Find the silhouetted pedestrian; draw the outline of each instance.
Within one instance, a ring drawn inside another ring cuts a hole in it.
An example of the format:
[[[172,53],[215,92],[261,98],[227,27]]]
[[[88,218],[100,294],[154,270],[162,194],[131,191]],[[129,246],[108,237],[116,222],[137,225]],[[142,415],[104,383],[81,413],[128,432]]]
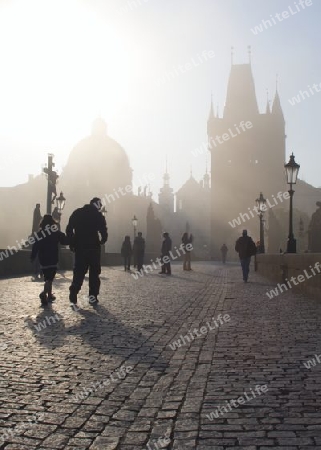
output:
[[[221,252],[223,265],[224,264],[226,263],[226,258],[228,250],[228,249],[225,243],[224,243],[221,248],[220,250]]]
[[[160,274],[164,274],[171,275],[170,253],[170,252],[172,248],[172,242],[168,232],[164,232],[163,235],[164,240],[163,241],[161,249],[161,253],[162,269],[160,273]]]
[[[126,272],[126,270],[130,271],[130,267],[132,251],[132,246],[130,240],[130,236],[126,235],[124,240],[122,244],[121,251],[121,255],[124,259],[124,269]]]
[[[33,244],[31,256],[32,263],[36,258],[38,256],[45,282],[43,291],[39,295],[42,306],[48,305],[47,303],[55,300],[55,297],[52,292],[52,283],[56,275],[59,255],[59,244],[67,245],[69,242],[65,234],[59,231],[57,224],[53,219],[51,215],[45,215],[40,225],[38,240]]]
[[[82,207],[75,210],[70,217],[66,230],[67,235],[71,241],[70,249],[75,252],[75,259],[72,283],[70,287],[70,293],[69,298],[71,303],[77,304],[77,295],[81,288],[86,274],[89,268],[89,301],[92,305],[98,303],[98,297],[100,288],[101,258],[101,245],[105,244],[108,238],[106,222],[105,218],[100,211],[102,207],[101,200],[95,197],[87,204]]]
[[[251,256],[255,255],[257,250],[254,242],[251,237],[247,236],[247,230],[243,230],[242,235],[236,242],[235,247],[235,251],[239,253],[239,256],[241,264],[243,274],[243,278],[244,282],[248,282],[249,268],[251,260]]]
[[[133,248],[134,258],[135,261],[137,266],[137,270],[140,271],[142,269],[144,260],[145,248],[145,240],[142,236],[142,232],[138,232],[137,236],[134,240]]]
[[[183,270],[187,270],[188,271],[192,270],[191,267],[191,250],[189,250],[186,248],[187,244],[192,244],[193,240],[193,236],[191,233],[189,236],[187,232],[185,232],[182,237],[182,242],[184,246],[185,250],[183,264]]]

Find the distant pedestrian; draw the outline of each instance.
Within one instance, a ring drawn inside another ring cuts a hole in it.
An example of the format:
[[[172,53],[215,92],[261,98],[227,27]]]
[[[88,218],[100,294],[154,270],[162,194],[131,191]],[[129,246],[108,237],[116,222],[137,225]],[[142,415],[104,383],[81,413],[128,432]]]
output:
[[[138,233],[137,237],[135,237],[133,246],[134,260],[136,262],[137,270],[140,271],[142,270],[144,260],[145,248],[145,240],[142,236],[142,232],[138,232]]]
[[[100,199],[95,197],[87,204],[82,207],[75,210],[69,218],[69,222],[66,229],[66,233],[70,240],[70,249],[75,252],[75,259],[72,284],[69,289],[70,291],[69,299],[72,304],[77,304],[77,295],[81,288],[86,274],[89,268],[89,302],[93,305],[98,303],[98,297],[100,288],[101,258],[101,246],[105,244],[108,238],[107,227],[105,218],[101,212],[102,204]]]
[[[224,243],[221,248],[220,250],[221,252],[223,265],[224,264],[226,263],[226,258],[228,250],[228,249],[225,243]]]
[[[183,270],[187,270],[188,271],[192,270],[191,267],[191,250],[189,250],[185,247],[189,244],[192,244],[193,240],[193,236],[191,233],[189,236],[187,232],[185,232],[182,237],[182,243],[184,246],[185,251],[184,255],[183,266]]]
[[[127,270],[130,271],[130,267],[132,252],[132,247],[130,239],[130,236],[126,235],[124,240],[122,244],[121,251],[121,256],[123,257],[124,261],[124,270],[127,271]]]
[[[41,300],[41,305],[44,306],[56,299],[52,292],[52,284],[56,274],[59,255],[59,243],[63,245],[68,245],[69,242],[65,234],[59,231],[57,224],[53,219],[51,215],[45,215],[40,225],[40,229],[41,233],[38,240],[33,244],[31,256],[32,263],[38,256],[44,278],[44,288],[39,297]]]
[[[39,231],[39,227],[42,219],[40,208],[40,204],[38,203],[37,203],[33,213],[32,233],[32,234],[38,231]]]
[[[251,237],[247,236],[247,230],[243,230],[242,235],[236,242],[235,247],[235,251],[239,253],[239,256],[241,264],[243,274],[243,278],[244,282],[248,282],[249,269],[251,260],[251,256],[255,255],[257,250],[254,242]]]
[[[161,249],[161,254],[162,268],[160,274],[164,274],[171,275],[171,274],[170,253],[172,248],[172,242],[168,232],[164,232],[163,235],[163,241]]]

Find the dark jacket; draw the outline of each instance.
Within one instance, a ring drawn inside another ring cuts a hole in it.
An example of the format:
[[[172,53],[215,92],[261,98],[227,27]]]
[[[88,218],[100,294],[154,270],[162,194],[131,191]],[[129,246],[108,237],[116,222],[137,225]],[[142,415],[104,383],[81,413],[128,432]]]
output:
[[[256,246],[254,242],[251,237],[247,236],[241,236],[237,241],[236,240],[235,251],[239,253],[240,260],[241,259],[243,259],[248,258],[255,255],[256,253]]]
[[[70,244],[75,250],[80,249],[89,249],[98,248],[107,241],[108,237],[106,221],[104,216],[98,210],[94,205],[90,205],[88,204],[81,208],[75,210],[70,217],[66,230],[66,234],[70,240]],[[100,238],[98,233],[100,233]]]
[[[132,255],[132,248],[131,243],[128,239],[128,241],[124,240],[121,249],[121,256],[124,257],[128,257]]]
[[[51,232],[51,234],[46,233],[45,237],[43,237],[41,232],[38,232],[37,235],[39,239],[33,244],[31,256],[32,262],[38,254],[39,261],[42,268],[56,267],[58,263],[58,255],[59,243],[63,245],[69,245],[69,240],[65,234],[57,230],[58,231]]]
[[[169,252],[171,251],[172,247],[172,241],[170,237],[168,236],[169,237],[165,237],[162,244],[161,252],[162,256],[169,256]]]
[[[140,254],[144,254],[145,250],[145,240],[143,237],[139,236],[138,236],[134,239],[133,250],[133,251],[135,255]]]

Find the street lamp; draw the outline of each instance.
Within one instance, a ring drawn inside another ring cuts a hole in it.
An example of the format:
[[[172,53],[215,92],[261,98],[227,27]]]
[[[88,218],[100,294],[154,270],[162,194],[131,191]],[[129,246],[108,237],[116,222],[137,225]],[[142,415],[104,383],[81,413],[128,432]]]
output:
[[[53,211],[52,214],[53,219],[58,223],[59,231],[60,229],[60,225],[62,212],[65,206],[66,200],[66,199],[61,191],[60,196],[56,198],[56,206]]]
[[[134,229],[134,240],[136,237],[136,233],[138,222],[138,220],[134,214],[133,220],[132,218],[132,222]]]
[[[266,207],[266,200],[261,191],[259,198],[256,199],[257,209],[259,217],[260,223],[260,244],[258,249],[260,254],[261,253],[265,253],[264,234],[264,226],[263,215],[267,208]]]
[[[295,158],[293,152],[288,163],[284,165],[286,171],[287,183],[290,187],[289,191],[290,197],[289,225],[289,234],[287,244],[287,253],[296,253],[296,241],[294,237],[293,230],[293,197],[294,191],[291,185],[296,184],[298,173],[301,166],[295,162]]]
[[[56,198],[56,205],[59,213],[61,214],[65,206],[66,200],[66,199],[61,191],[59,197]]]

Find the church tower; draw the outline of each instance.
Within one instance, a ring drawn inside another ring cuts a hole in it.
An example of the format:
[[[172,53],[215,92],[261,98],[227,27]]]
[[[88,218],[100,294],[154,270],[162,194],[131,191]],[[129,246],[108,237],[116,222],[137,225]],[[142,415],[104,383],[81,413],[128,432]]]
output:
[[[250,235],[256,240],[259,235],[259,220],[256,213],[253,209],[256,205],[255,201],[261,191],[270,202],[277,193],[287,191],[284,176],[285,148],[285,123],[277,88],[271,111],[268,103],[265,113],[260,113],[257,102],[250,60],[248,64],[236,64],[232,64],[228,83],[226,101],[222,117],[214,114],[212,101],[207,125],[208,145],[211,155],[211,257],[215,259],[220,258],[219,249],[225,241],[232,252],[236,238],[240,235],[242,229],[248,229]],[[233,219],[239,219],[237,224]]]
[[[159,198],[159,204],[166,212],[170,213],[174,213],[174,197],[173,188],[170,187],[170,177],[167,168],[167,160],[166,162],[166,166],[165,173],[163,177],[163,186],[160,190],[160,192],[158,196]]]

